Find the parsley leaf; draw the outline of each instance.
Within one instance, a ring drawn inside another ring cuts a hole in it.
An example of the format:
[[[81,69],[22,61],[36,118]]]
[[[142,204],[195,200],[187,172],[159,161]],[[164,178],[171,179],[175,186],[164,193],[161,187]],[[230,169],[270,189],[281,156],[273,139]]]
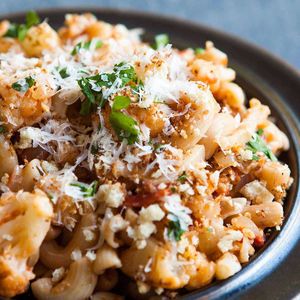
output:
[[[12,84],[12,88],[19,92],[25,92],[35,84],[35,80],[30,76],[16,82]]]
[[[118,136],[120,140],[127,139],[129,146],[138,140],[139,130],[136,120],[129,116],[117,111],[112,111],[109,118],[112,127]]]
[[[69,184],[72,186],[77,187],[78,187],[81,192],[82,192],[82,196],[85,198],[89,198],[94,196],[96,194],[97,190],[97,185],[98,187],[97,181],[93,181],[90,185],[88,185],[84,183],[78,182]]]
[[[89,50],[92,44],[92,42],[95,42],[95,46],[94,44],[95,49],[102,47],[103,43],[102,41],[98,40],[97,41],[91,40],[92,41],[84,42],[79,42],[73,49],[71,53],[73,56],[79,53],[80,49],[84,49]]]
[[[183,183],[187,180],[187,176],[186,172],[183,172],[178,178],[178,182],[179,180],[182,184]]]
[[[176,187],[173,186],[170,188],[172,193],[176,193],[177,190]]]
[[[31,27],[40,23],[40,19],[38,15],[33,11],[29,11],[26,15],[26,24],[20,24],[12,23],[10,24],[8,29],[4,36],[5,37],[17,38],[21,41],[23,41],[25,38],[28,31]]]
[[[177,221],[170,221],[168,225],[168,229],[167,234],[168,232],[168,237],[171,238],[175,239],[176,241],[180,241],[182,235],[185,231],[181,228],[179,220],[175,220]]]
[[[81,78],[78,83],[86,99],[82,104],[80,114],[87,115],[94,109],[98,106],[103,107],[107,100],[110,95],[108,94],[103,95],[103,91],[108,89],[114,86],[114,91],[117,91],[122,88],[128,84],[130,84],[130,87],[137,85],[139,81],[133,66],[132,66],[124,62],[114,65],[113,73],[101,73],[93,76]]]
[[[155,44],[153,46],[154,49],[157,50],[161,48],[162,47],[166,46],[169,42],[169,36],[166,34],[160,34],[155,36]]]
[[[103,107],[106,101],[107,100],[102,97],[102,93],[97,92],[92,89],[92,86],[90,82],[90,78],[83,78],[79,80],[78,79],[78,84],[86,98],[86,99],[83,103],[82,101],[80,113],[82,115],[87,115],[92,111],[96,104],[97,106]]]
[[[196,48],[195,47],[194,51],[196,55],[201,54],[203,54],[205,51],[205,49],[200,47]]]
[[[259,158],[257,154],[255,153],[260,152],[261,152],[265,154],[266,157],[273,161],[277,161],[277,159],[275,155],[273,153],[267,146],[265,142],[261,137],[262,133],[263,135],[263,131],[264,130],[260,129],[253,135],[251,140],[245,145],[247,145],[246,149],[251,151],[253,154],[253,160],[258,160]]]
[[[26,15],[26,24],[27,28],[29,28],[40,23],[40,19],[36,12],[34,11],[29,11]]]
[[[98,153],[98,145],[97,144],[93,144],[91,147],[91,152],[90,150],[91,154],[95,154],[94,155]]]
[[[62,79],[68,78],[70,75],[67,70],[67,67],[65,67],[59,70],[58,71]]]
[[[113,105],[112,108],[113,111],[116,111],[127,108],[130,105],[131,101],[129,97],[125,96],[116,96],[114,99]]]
[[[6,132],[6,129],[4,125],[0,125],[0,134],[2,134]]]
[[[153,146],[153,150],[156,152],[160,152],[164,149],[166,145],[164,144],[156,143],[158,144],[154,144]]]
[[[257,130],[257,134],[260,136],[262,136],[264,131],[263,130],[262,128],[261,128]]]

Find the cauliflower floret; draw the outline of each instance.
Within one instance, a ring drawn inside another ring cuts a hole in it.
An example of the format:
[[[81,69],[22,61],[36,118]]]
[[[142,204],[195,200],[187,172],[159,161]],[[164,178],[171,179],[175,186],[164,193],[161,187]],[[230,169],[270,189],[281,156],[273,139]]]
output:
[[[190,245],[191,240],[187,242],[187,249],[184,249],[184,253],[179,255],[175,252],[168,249],[168,246],[162,246],[157,241],[152,238],[147,240],[147,245],[142,249],[138,249],[134,246],[126,250],[121,254],[122,270],[125,274],[133,278],[135,278],[140,275],[144,271],[142,275],[145,278],[146,282],[156,287],[160,287],[170,289],[176,289],[186,287],[189,289],[194,289],[205,285],[211,282],[214,276],[215,270],[215,264],[207,259],[205,255],[197,251],[194,245]],[[130,260],[134,256],[134,260]]]
[[[12,297],[25,291],[30,280],[35,277],[32,271],[32,259],[38,252],[40,246],[50,227],[50,221],[53,214],[53,210],[49,199],[41,190],[36,190],[32,193],[21,191],[17,193],[8,192],[3,194],[0,199],[0,296],[7,297]]]

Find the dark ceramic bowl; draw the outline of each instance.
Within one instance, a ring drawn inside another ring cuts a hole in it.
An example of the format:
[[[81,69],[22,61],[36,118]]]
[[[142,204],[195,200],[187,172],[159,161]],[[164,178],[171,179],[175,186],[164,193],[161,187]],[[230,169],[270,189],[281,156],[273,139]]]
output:
[[[290,150],[280,158],[291,167],[294,182],[286,198],[284,207],[285,211],[285,219],[281,231],[274,231],[269,238],[265,246],[253,256],[250,262],[244,266],[242,270],[229,279],[220,282],[216,281],[205,288],[186,294],[180,299],[224,299],[233,297],[239,292],[252,286],[271,273],[288,254],[299,238],[300,232],[300,194],[299,190],[300,138],[299,124],[300,112],[300,103],[298,99],[300,95],[300,74],[284,62],[263,50],[238,38],[213,29],[186,21],[143,13],[95,8],[84,8],[76,10],[71,9],[39,11],[41,18],[47,18],[52,26],[58,27],[63,24],[65,13],[75,12],[80,13],[86,11],[92,12],[99,18],[112,23],[123,23],[130,28],[137,27],[145,28],[145,40],[152,40],[154,34],[161,33],[168,33],[173,44],[178,48],[203,46],[206,40],[212,40],[218,48],[228,54],[231,67],[237,71],[237,81],[246,92],[248,98],[253,97],[258,98],[271,107],[272,115],[276,118],[278,126],[288,135],[291,145]],[[11,20],[21,23],[24,19],[24,14],[5,16]],[[276,299],[267,296],[259,299]],[[255,297],[250,295],[249,299],[258,299]],[[293,266],[290,266],[291,272],[293,272]],[[300,265],[300,255],[298,262]]]

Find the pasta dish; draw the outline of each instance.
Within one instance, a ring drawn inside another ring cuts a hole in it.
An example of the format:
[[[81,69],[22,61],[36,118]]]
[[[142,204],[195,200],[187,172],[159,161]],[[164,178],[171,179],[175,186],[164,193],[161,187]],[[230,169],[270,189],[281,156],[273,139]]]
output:
[[[236,74],[228,65],[227,55],[218,49],[209,41],[201,48],[178,49],[172,46],[172,39],[162,32],[149,43],[142,41],[142,29],[128,29],[123,25],[112,25],[96,19],[92,14],[67,14],[64,26],[57,31],[33,12],[28,12],[22,25],[3,20],[0,25],[0,296],[10,298],[30,290],[36,299],[60,300],[107,299],[170,299],[181,293],[201,288],[216,280],[224,280],[239,272],[255,252],[263,247],[271,231],[280,230],[284,217],[283,202],[292,181],[290,167],[277,159],[280,153],[289,149],[289,139],[276,125],[269,108],[257,99],[248,99],[242,88],[234,82]]]

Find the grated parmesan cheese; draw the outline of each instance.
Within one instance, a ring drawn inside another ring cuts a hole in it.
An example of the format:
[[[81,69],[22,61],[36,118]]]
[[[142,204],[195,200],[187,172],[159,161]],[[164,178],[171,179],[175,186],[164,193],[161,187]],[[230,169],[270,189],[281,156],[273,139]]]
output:
[[[82,258],[82,254],[80,249],[76,249],[72,251],[71,255],[71,259],[74,261],[76,261]]]
[[[52,282],[56,283],[57,282],[58,282],[63,278],[65,273],[65,268],[63,267],[62,267],[55,269],[52,273]]]
[[[182,205],[180,196],[177,194],[172,194],[172,195],[164,197],[165,204],[164,205],[165,207],[169,213],[167,216],[168,219],[175,222],[179,221],[181,229],[186,231],[187,229],[188,231],[188,226],[192,225],[192,219],[190,215],[192,211],[188,208]]]

